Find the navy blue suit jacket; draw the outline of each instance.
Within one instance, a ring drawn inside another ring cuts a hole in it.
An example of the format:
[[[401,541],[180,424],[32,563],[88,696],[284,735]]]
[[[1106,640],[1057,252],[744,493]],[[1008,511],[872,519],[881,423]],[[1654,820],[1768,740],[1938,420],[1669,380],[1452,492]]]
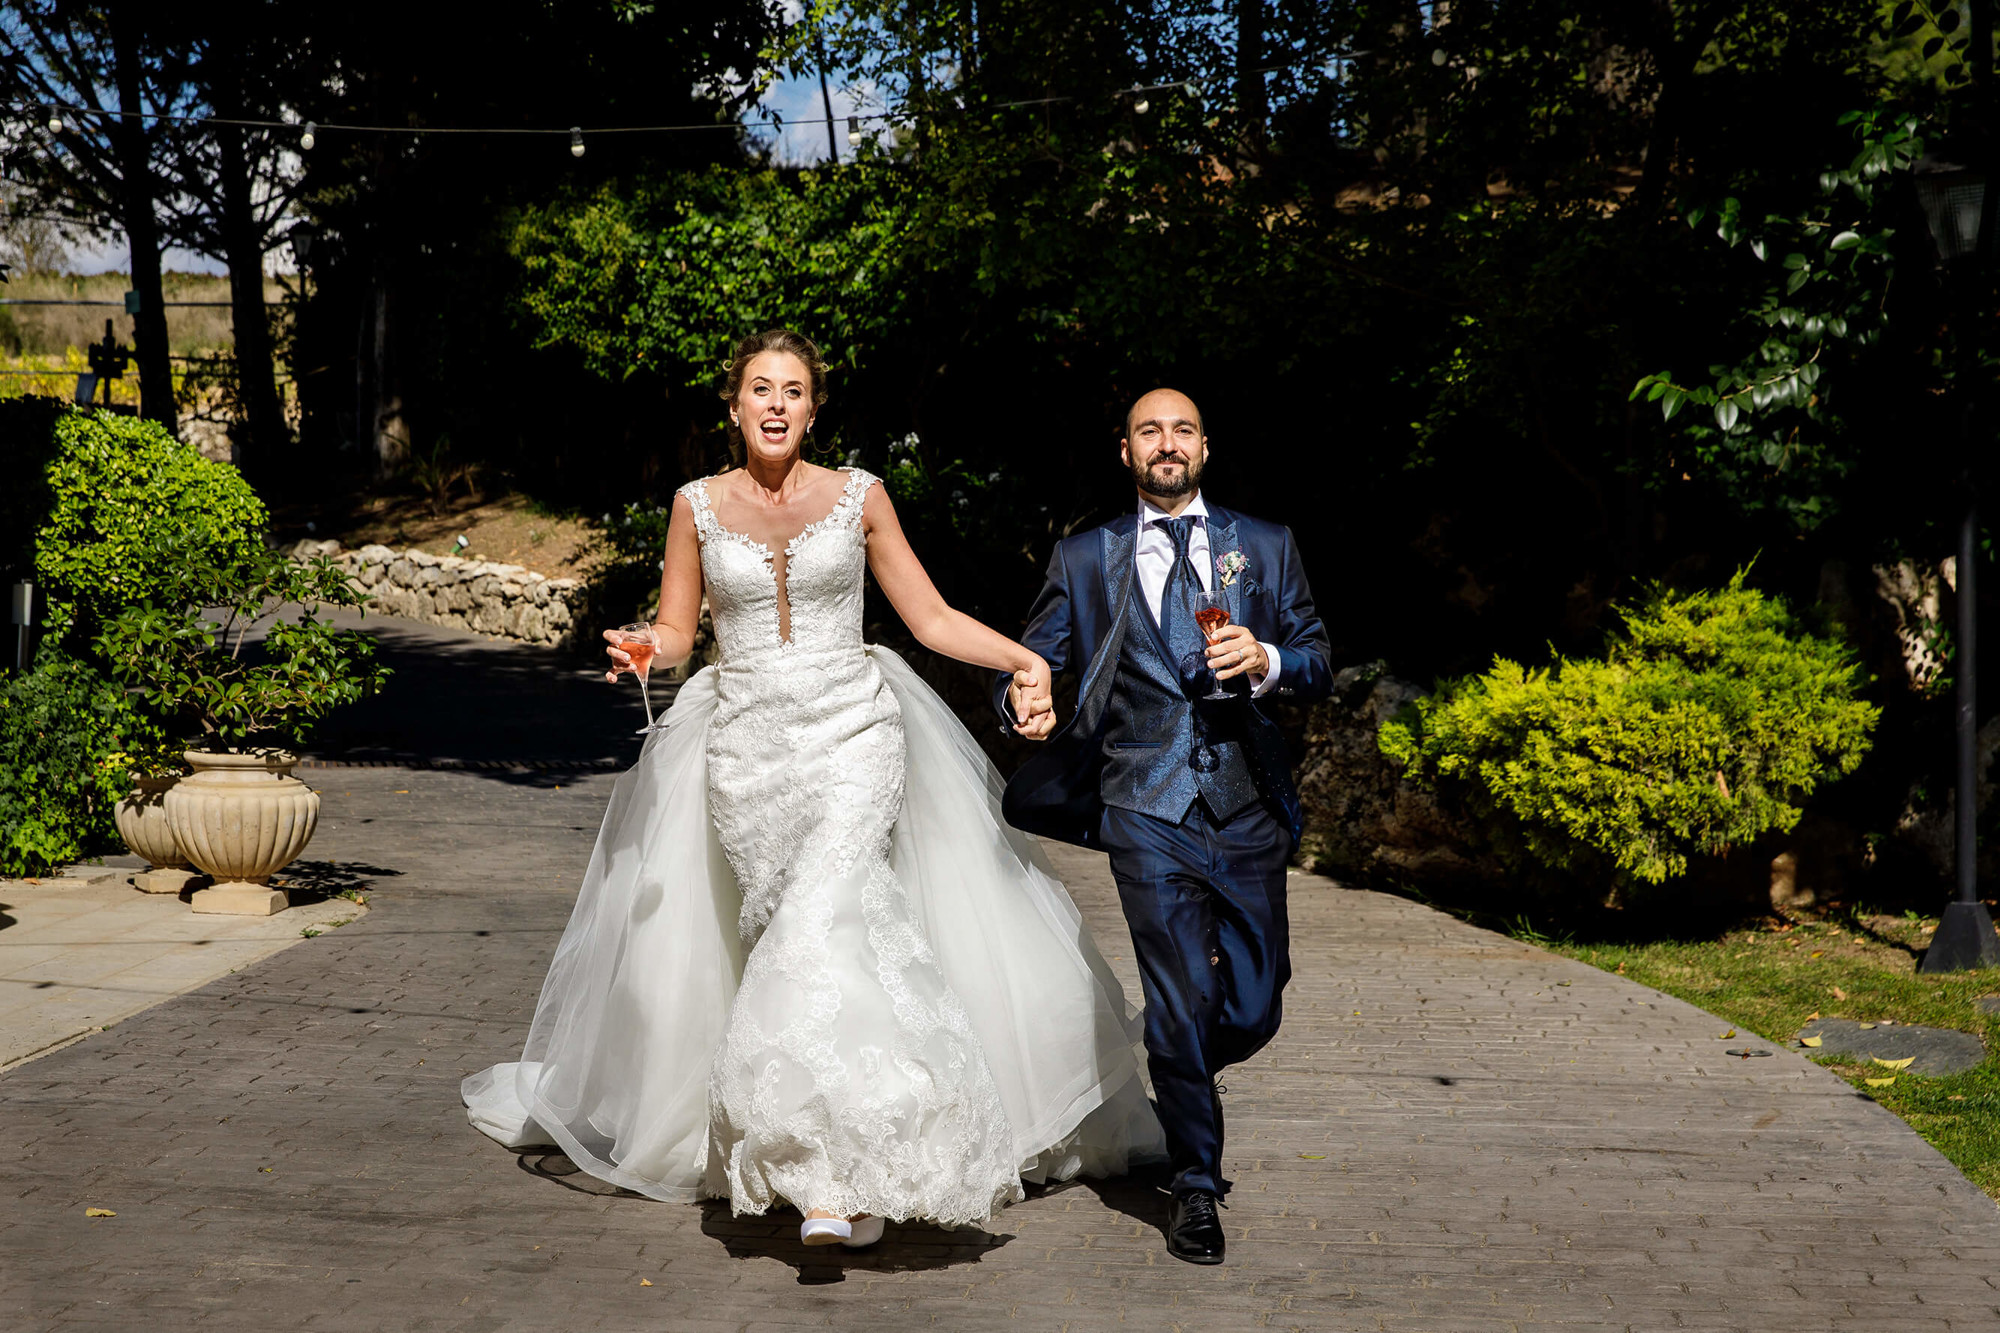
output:
[[[1089,847],[1097,842],[1103,805],[1100,790],[1106,700],[1114,680],[1130,599],[1141,595],[1133,571],[1139,515],[1129,512],[1094,530],[1073,535],[1058,543],[1022,641],[1059,672],[1082,668],[1076,711],[1008,783],[1002,809],[1009,822],[1024,831]],[[1225,591],[1233,623],[1247,626],[1259,641],[1277,646],[1281,666],[1278,685],[1266,698],[1308,704],[1328,695],[1332,681],[1329,645],[1290,529],[1210,504],[1206,521],[1214,556],[1241,550],[1248,566]],[[1283,808],[1295,842],[1301,832],[1299,805],[1282,737],[1257,701],[1244,699],[1221,706],[1249,710],[1247,733],[1253,770],[1263,794]],[[1001,672],[994,683],[994,704],[1003,720],[1012,723],[1005,700],[1012,675]]]

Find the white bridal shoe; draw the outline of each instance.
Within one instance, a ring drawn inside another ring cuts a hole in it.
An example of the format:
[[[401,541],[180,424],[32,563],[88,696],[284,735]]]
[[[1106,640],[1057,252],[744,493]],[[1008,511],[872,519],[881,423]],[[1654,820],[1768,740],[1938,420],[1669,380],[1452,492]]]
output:
[[[886,1231],[883,1218],[870,1215],[851,1223],[843,1218],[808,1218],[802,1224],[800,1233],[802,1243],[809,1246],[819,1246],[837,1243],[852,1248],[860,1248],[876,1244]]]

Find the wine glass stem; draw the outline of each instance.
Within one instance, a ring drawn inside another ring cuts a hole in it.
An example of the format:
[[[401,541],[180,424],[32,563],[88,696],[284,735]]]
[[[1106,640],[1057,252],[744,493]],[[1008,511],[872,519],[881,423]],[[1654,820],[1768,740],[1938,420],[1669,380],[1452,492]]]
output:
[[[639,674],[638,678],[642,694],[642,705],[644,706],[647,724],[649,728],[654,725],[654,719],[650,706],[647,678],[646,674]]]

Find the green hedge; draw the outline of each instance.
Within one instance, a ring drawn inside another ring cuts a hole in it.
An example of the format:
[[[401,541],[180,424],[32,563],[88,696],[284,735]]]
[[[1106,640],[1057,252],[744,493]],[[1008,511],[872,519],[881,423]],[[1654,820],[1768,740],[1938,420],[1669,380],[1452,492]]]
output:
[[[213,462],[151,420],[71,410],[53,422],[54,455],[46,470],[50,507],[36,534],[35,569],[47,590],[48,634],[59,638],[74,624],[91,632],[126,606],[147,602],[167,591],[169,569],[186,557],[229,564],[262,549],[268,512],[234,466]]]
[[[45,647],[29,673],[0,679],[0,874],[12,876],[43,874],[66,862],[121,849],[112,814],[117,802],[132,788],[132,752],[159,744],[154,729],[136,712],[128,695],[87,663]]]
[[[1638,609],[1625,611],[1625,634],[1612,640],[1604,659],[1560,660],[1550,668],[1530,669],[1502,658],[1484,675],[1448,683],[1381,728],[1380,748],[1418,780],[1460,790],[1503,858],[1582,875],[1610,871],[1652,885],[1686,873],[1691,856],[1718,853],[1770,830],[1791,830],[1802,813],[1800,802],[1820,784],[1854,771],[1868,749],[1880,710],[1855,698],[1857,668],[1844,644],[1808,633],[1783,601],[1748,588],[1740,572],[1725,589],[1684,594],[1656,591]]]

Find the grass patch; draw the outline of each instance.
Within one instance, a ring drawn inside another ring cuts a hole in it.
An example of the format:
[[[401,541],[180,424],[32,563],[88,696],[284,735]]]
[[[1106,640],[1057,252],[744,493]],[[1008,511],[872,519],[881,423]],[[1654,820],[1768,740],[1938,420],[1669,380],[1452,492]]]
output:
[[[1533,933],[1539,946],[1620,974],[1694,1004],[1737,1027],[1802,1053],[1795,1036],[1814,1015],[1955,1029],[1981,1036],[1989,1051],[1980,1067],[1947,1077],[1899,1075],[1890,1086],[1869,1087],[1862,1081],[1889,1071],[1836,1058],[1812,1056],[1911,1125],[1989,1196],[2000,1199],[2000,1018],[1980,1010],[1977,999],[2000,991],[2000,975],[1989,971],[1923,976],[1915,968],[1937,920],[1909,914],[1898,917],[1855,909],[1818,921],[1771,921],[1729,931],[1714,939],[1592,944]]]

